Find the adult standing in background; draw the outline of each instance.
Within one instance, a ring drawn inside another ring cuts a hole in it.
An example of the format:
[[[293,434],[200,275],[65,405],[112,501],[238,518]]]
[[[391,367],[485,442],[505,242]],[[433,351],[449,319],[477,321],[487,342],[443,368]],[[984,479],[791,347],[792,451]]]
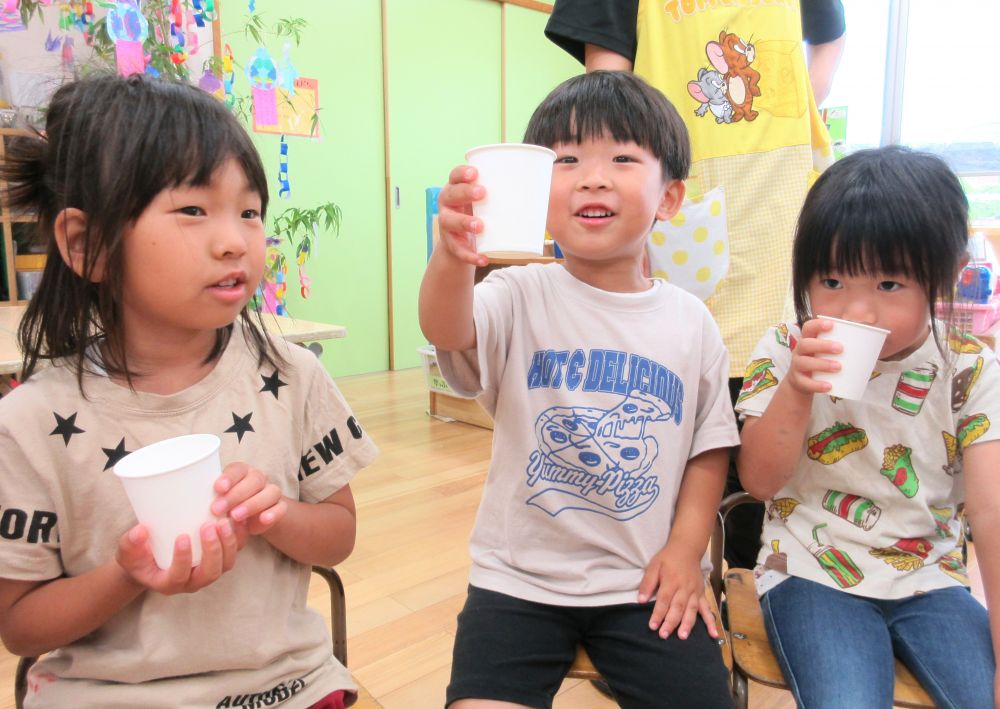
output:
[[[654,226],[649,247],[651,272],[703,296],[718,324],[730,355],[730,388],[734,401],[738,398],[745,366],[761,330],[780,321],[790,292],[791,247],[797,216],[807,190],[819,172],[833,161],[830,139],[815,107],[827,94],[845,42],[845,24],[842,0],[778,0],[768,3],[668,0],[557,0],[545,31],[547,37],[586,65],[586,69],[633,70],[664,93],[678,107],[691,135],[693,159],[686,206],[670,223]],[[757,518],[735,522],[727,557],[731,564],[753,567],[759,542],[761,510],[746,510]]]

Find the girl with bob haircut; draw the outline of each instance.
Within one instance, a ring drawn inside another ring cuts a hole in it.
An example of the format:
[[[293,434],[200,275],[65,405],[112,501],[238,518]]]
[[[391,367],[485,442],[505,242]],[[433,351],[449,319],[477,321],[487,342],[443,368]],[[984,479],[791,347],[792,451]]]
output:
[[[245,131],[221,103],[195,87],[137,75],[96,77],[64,85],[52,97],[44,133],[14,142],[0,173],[8,181],[10,206],[38,214],[38,238],[46,241],[48,258],[37,293],[28,306],[18,335],[25,357],[20,385],[0,401],[0,506],[11,520],[0,537],[0,637],[11,652],[25,657],[49,653],[31,668],[26,706],[213,707],[255,705],[340,707],[356,688],[348,672],[333,657],[323,618],[305,609],[311,564],[335,565],[352,551],[356,511],[348,482],[377,452],[330,378],[312,354],[267,335],[247,307],[263,276],[267,185],[260,159]],[[213,522],[200,529],[201,559],[196,565],[188,535],[176,538],[169,568],[159,568],[152,556],[149,531],[137,522],[113,467],[124,455],[157,441],[189,433],[215,433],[221,440],[222,475],[214,482]]]
[[[1000,543],[1000,477],[1000,374],[995,355],[981,341],[934,317],[937,302],[950,314],[957,275],[967,262],[968,204],[958,179],[940,158],[898,147],[855,152],[828,169],[810,190],[800,217],[794,244],[793,280],[797,321],[770,328],[754,351],[736,408],[745,419],[737,462],[741,482],[749,493],[766,502],[768,512],[755,573],[769,639],[799,707],[892,707],[895,656],[909,668],[939,707],[994,708],[1000,621],[971,596],[964,558],[964,523],[967,516],[985,553],[978,557],[989,607],[1000,608],[1000,557],[991,551]],[[836,372],[840,365],[824,356],[842,351],[841,343],[818,337],[833,326],[819,315],[866,323],[890,331],[861,401],[828,396],[831,384],[812,377],[817,372]]]

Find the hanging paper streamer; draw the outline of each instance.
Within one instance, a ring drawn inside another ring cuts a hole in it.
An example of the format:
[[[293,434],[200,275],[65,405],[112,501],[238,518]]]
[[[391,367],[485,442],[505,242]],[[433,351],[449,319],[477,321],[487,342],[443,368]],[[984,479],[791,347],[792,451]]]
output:
[[[299,274],[300,288],[300,292],[303,299],[308,299],[311,292],[311,281],[306,272],[304,265],[300,265],[298,270]]]
[[[184,65],[188,58],[188,52],[186,46],[186,38],[184,30],[184,12],[181,4],[181,0],[172,0],[169,16],[170,18],[170,33],[173,39],[173,50],[170,56],[171,61],[179,68],[182,76],[186,76],[187,72]]]
[[[202,0],[192,0],[193,19],[197,27],[201,28],[205,26],[204,14],[203,13]]]
[[[106,28],[109,36],[116,44],[116,58],[119,75],[127,76],[145,71],[145,59],[143,51],[143,42],[148,36],[148,23],[138,8],[136,0],[120,0],[109,10],[106,20]]]
[[[249,0],[248,5],[248,12],[252,13],[255,12],[255,0]]]
[[[72,71],[75,65],[74,46],[74,40],[72,36],[66,35],[63,40],[61,54],[61,66],[67,72]]]
[[[283,46],[283,65],[279,75],[278,84],[291,98],[295,93],[295,80],[299,77],[299,73],[291,61],[290,56],[291,44],[287,41]]]
[[[204,4],[203,18],[207,22],[214,22],[219,18],[215,8],[215,0],[203,0]]]
[[[279,189],[279,197],[287,199],[290,198],[290,186],[288,174],[288,145],[283,134],[280,141],[279,168],[279,172],[278,176],[280,188]]]
[[[246,73],[252,88],[254,123],[255,130],[258,126],[274,126],[278,124],[276,88],[277,80],[277,68],[269,52],[263,47],[259,47],[247,65]]]
[[[268,237],[266,241],[265,270],[263,289],[263,305],[265,312],[281,315],[287,314],[285,303],[287,267],[284,256],[280,250],[281,239],[276,237]]]
[[[311,280],[308,276],[305,267],[305,262],[310,257],[310,238],[305,238],[298,246],[296,250],[296,259],[298,271],[298,276],[300,284],[300,292],[303,299],[307,299],[310,294],[311,284]]]
[[[235,103],[235,96],[233,92],[233,85],[235,76],[233,52],[230,45],[227,42],[224,47],[223,56],[223,76],[224,102],[227,107],[232,109]]]
[[[186,37],[187,45],[186,45],[189,56],[197,55],[200,47],[200,43],[197,30],[205,25],[203,21],[200,26],[197,22],[198,15],[193,11],[188,11],[187,16],[187,28]]]

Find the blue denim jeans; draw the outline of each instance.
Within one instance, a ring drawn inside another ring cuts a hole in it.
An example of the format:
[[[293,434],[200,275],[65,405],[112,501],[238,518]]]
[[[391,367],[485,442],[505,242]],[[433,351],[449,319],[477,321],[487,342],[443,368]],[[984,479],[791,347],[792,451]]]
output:
[[[881,600],[861,597],[794,576],[768,591],[761,599],[767,633],[785,678],[799,706],[807,709],[857,707],[876,709],[892,707],[894,680],[894,655],[905,664],[940,707],[962,709],[994,709],[994,677],[996,665],[986,610],[965,588],[952,587],[895,600]]]

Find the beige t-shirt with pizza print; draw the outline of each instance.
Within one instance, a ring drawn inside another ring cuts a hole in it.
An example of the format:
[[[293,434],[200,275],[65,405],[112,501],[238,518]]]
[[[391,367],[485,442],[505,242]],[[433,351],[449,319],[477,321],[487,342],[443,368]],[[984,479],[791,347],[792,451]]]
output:
[[[442,373],[458,394],[477,398],[495,420],[491,466],[470,544],[472,585],[530,601],[566,606],[595,606],[634,602],[646,565],[665,544],[671,530],[677,495],[688,460],[702,452],[736,445],[738,438],[727,386],[728,358],[717,329],[704,305],[691,294],[657,280],[648,291],[632,294],[605,292],[577,280],[560,264],[532,265],[495,270],[475,288],[474,315],[478,348],[465,352],[437,352]]]
[[[795,475],[767,504],[757,572],[760,593],[788,576],[797,576],[866,597],[894,599],[938,588],[970,584],[962,556],[964,497],[961,452],[970,445],[1000,437],[1000,377],[995,354],[975,338],[955,333],[940,337],[948,352],[943,357],[933,336],[903,361],[878,361],[862,400],[854,401],[823,395],[814,396],[806,444]],[[784,324],[768,330],[751,357],[736,408],[741,415],[761,416],[789,368],[793,343],[802,336],[796,325]]]

